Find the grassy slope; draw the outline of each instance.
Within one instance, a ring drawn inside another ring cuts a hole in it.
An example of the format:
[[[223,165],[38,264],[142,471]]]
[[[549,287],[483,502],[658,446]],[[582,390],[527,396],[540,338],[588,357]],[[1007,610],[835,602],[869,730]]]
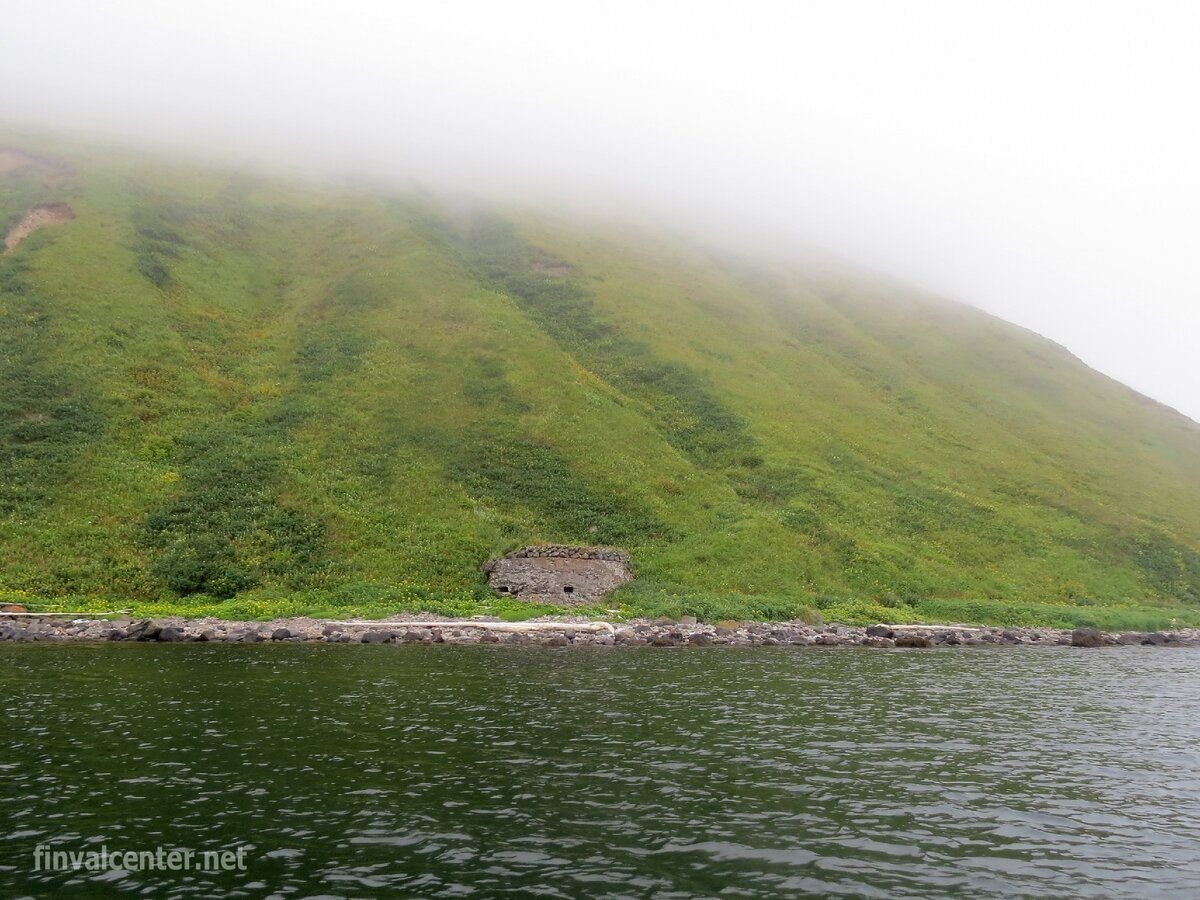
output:
[[[772,618],[820,607],[826,617],[1152,625],[1200,621],[1200,427],[1086,368],[1057,345],[973,310],[839,273],[799,273],[729,258],[668,235],[587,228],[528,214],[461,213],[418,195],[390,197],[316,190],[237,173],[169,165],[128,155],[58,148],[77,171],[61,184],[24,169],[0,176],[0,221],[18,218],[32,203],[66,199],[78,218],[32,236],[14,256],[0,259],[0,548],[0,587],[78,607],[136,603],[140,609],[233,615],[382,613],[400,608],[519,615],[535,611],[488,594],[477,567],[487,556],[530,541],[613,542],[633,550],[640,579],[615,598],[626,612]]]

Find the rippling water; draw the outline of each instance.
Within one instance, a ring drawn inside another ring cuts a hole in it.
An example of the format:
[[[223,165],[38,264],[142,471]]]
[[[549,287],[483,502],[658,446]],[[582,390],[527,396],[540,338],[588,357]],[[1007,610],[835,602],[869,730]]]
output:
[[[866,897],[1011,895],[1200,896],[1200,651],[1139,648],[1093,651],[1019,649],[916,651],[567,649],[435,647],[152,645],[24,645],[0,647],[3,740],[0,761],[0,896],[127,894],[280,897],[535,893],[551,897],[845,894]],[[33,848],[43,841],[63,850],[248,847],[245,872],[33,872]]]

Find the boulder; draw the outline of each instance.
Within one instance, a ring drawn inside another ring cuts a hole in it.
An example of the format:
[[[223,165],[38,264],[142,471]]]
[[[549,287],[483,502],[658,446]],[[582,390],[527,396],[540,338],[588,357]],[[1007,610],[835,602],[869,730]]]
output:
[[[1090,648],[1102,647],[1105,643],[1104,636],[1098,629],[1089,627],[1075,629],[1071,634],[1071,645],[1075,647]]]
[[[143,637],[147,631],[151,629],[151,624],[149,620],[143,620],[132,622],[125,620],[123,626],[118,623],[118,629],[119,639],[128,640],[144,640],[148,638]]]

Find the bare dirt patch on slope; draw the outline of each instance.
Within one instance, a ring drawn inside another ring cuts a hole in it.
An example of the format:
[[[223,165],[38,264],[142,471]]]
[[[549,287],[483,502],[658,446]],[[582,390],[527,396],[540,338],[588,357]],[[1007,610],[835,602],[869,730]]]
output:
[[[5,256],[13,253],[25,238],[42,227],[69,221],[75,218],[75,214],[67,204],[59,202],[34,207],[14,226],[10,229],[5,239]]]
[[[23,169],[32,169],[48,183],[60,183],[73,176],[73,169],[66,163],[48,156],[33,154],[15,147],[0,147],[0,176]]]

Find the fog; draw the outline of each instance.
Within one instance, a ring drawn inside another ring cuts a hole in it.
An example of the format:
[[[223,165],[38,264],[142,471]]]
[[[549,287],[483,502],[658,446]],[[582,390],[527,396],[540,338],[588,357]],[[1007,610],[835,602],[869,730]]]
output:
[[[0,120],[211,149],[228,158],[286,161],[498,192],[520,192],[649,210],[730,233],[817,246],[1024,325],[1064,344],[1094,367],[1200,420],[1200,291],[1200,52],[1200,4],[1188,2],[755,2],[364,2],[312,3],[60,0],[50,3],[5,1],[0,34]]]

